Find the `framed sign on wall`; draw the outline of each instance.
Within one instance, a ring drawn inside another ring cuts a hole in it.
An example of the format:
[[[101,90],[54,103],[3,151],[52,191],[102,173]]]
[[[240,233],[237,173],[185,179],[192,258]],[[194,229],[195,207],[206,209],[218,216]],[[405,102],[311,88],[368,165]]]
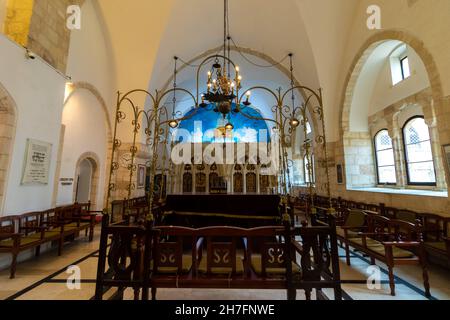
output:
[[[24,185],[48,185],[49,181],[49,174],[50,164],[52,152],[52,144],[32,139],[27,139],[27,142],[24,167],[21,184]]]
[[[448,145],[444,145],[443,147],[444,157],[444,161],[446,165],[447,173],[448,177],[448,181],[450,181],[450,144]]]

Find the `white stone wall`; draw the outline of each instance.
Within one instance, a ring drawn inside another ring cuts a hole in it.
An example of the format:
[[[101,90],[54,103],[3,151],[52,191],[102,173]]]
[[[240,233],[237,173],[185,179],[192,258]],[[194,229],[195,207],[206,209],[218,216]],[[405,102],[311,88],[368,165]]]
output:
[[[7,175],[7,186],[5,194],[4,208],[2,214],[7,215],[23,213],[29,211],[42,210],[50,208],[52,203],[53,183],[55,175],[61,124],[62,109],[64,96],[65,78],[40,59],[31,60],[25,59],[25,50],[13,43],[4,36],[0,34],[0,71],[0,82],[9,93],[17,106],[17,123],[13,151],[10,157],[12,164]],[[49,142],[53,146],[52,150],[48,185],[38,186],[22,186],[21,182],[25,156],[26,143],[28,138]]]

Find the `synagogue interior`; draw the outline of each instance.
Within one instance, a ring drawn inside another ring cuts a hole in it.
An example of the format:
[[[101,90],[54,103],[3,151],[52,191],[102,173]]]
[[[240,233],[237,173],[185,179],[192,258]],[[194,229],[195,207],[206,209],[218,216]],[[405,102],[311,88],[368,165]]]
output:
[[[151,301],[222,300],[226,301],[269,300],[450,300],[450,0],[163,0],[0,0],[0,300],[138,300]]]

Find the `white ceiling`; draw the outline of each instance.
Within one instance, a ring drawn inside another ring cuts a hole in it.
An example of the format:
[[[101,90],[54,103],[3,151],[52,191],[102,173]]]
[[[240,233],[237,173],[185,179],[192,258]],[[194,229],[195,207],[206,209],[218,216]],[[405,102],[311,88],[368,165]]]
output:
[[[111,43],[112,55],[116,65],[116,82],[119,90],[123,91],[138,88],[160,89],[173,72],[173,56],[178,55],[186,61],[210,49],[217,47],[222,43],[223,33],[223,0],[128,0],[92,0],[98,2],[97,7],[104,23],[107,37]],[[230,15],[231,35],[239,46],[260,52],[276,60],[280,59],[290,52],[294,52],[295,76],[301,83],[315,89],[323,88],[328,122],[336,122],[338,106],[337,102],[341,88],[336,84],[342,69],[342,60],[355,13],[361,0],[279,0],[275,1],[247,0],[230,0]],[[246,68],[243,76],[256,77],[258,73]],[[337,127],[328,131],[331,136],[337,132]],[[268,78],[265,74],[259,78]]]

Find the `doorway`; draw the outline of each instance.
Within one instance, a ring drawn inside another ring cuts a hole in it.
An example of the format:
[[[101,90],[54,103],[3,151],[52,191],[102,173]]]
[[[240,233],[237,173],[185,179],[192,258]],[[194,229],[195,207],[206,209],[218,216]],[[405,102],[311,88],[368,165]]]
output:
[[[91,163],[88,159],[84,159],[80,164],[79,167],[77,179],[76,195],[75,199],[77,203],[86,203],[90,201],[91,190],[92,186],[93,174],[93,167]]]

